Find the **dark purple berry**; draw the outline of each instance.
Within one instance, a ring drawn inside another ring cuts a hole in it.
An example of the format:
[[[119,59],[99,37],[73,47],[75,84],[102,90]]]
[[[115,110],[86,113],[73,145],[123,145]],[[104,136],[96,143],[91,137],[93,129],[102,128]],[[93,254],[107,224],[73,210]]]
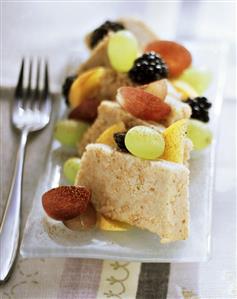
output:
[[[197,97],[192,99],[190,98],[185,102],[188,104],[189,104],[192,110],[191,118],[199,120],[204,122],[208,122],[209,120],[209,115],[208,111],[210,108],[212,103],[208,102],[207,98],[203,97]]]
[[[98,43],[100,41],[109,33],[109,31],[117,32],[117,31],[125,29],[125,27],[120,23],[116,22],[106,21],[106,22],[96,29],[91,33],[90,42],[90,47],[91,49],[95,47]]]
[[[153,52],[148,52],[144,54],[140,57],[136,59],[133,66],[129,72],[129,76],[132,81],[139,84],[147,84],[153,81],[159,80],[168,77],[168,70],[167,66],[164,61],[159,55],[152,51]]]
[[[71,86],[74,81],[77,77],[77,75],[71,75],[73,76],[69,76],[66,78],[62,87],[62,92],[64,96],[66,104],[69,105],[69,102],[68,97]]]
[[[127,132],[117,132],[119,133],[115,133],[113,136],[116,143],[119,149],[124,152],[128,152],[128,151],[125,144],[125,137]]]

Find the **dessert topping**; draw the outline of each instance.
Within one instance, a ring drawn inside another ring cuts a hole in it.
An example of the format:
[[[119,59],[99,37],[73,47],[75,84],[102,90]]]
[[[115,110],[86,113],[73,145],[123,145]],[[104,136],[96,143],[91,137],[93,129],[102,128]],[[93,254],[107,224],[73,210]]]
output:
[[[138,84],[145,84],[158,80],[162,79],[167,78],[168,74],[168,70],[167,66],[160,56],[154,52],[149,52],[144,54],[140,57],[136,59],[133,66],[129,72],[129,76],[132,81]]]
[[[50,190],[43,194],[42,199],[42,204],[44,209],[48,216],[56,220],[62,221],[69,220],[76,217],[82,213],[84,213],[86,210],[91,197],[91,193],[90,190],[83,186],[59,186],[61,187],[54,188]]]
[[[188,99],[185,103],[189,104],[192,110],[191,118],[199,120],[204,122],[208,122],[209,120],[209,115],[208,110],[210,109],[211,105],[211,104],[207,99],[206,97],[197,97],[193,99],[189,98]]]
[[[166,118],[170,114],[171,110],[170,106],[162,100],[156,96],[152,94],[147,92],[140,88],[130,87],[122,87],[118,89],[116,98],[119,103],[123,108],[136,117],[145,120],[149,120],[158,122]]]
[[[107,21],[93,31],[90,38],[90,47],[93,48],[98,44],[98,42],[102,40],[109,32],[110,31],[117,32],[117,31],[125,29],[125,28],[122,23],[117,22],[113,22],[108,20],[109,21]]]
[[[176,77],[180,75],[183,71],[191,65],[192,59],[190,52],[183,46],[175,42],[171,41],[159,40],[157,40],[150,43],[146,46],[145,51],[153,51],[159,54],[165,61],[168,67],[169,71],[169,77]]]

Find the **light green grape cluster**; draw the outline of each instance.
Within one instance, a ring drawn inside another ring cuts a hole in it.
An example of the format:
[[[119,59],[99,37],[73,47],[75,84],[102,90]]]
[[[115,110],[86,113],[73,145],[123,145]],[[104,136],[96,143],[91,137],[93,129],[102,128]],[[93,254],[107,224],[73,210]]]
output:
[[[202,122],[197,120],[191,119],[190,119],[188,123],[187,136],[189,138],[190,138],[193,144],[193,149],[196,150],[201,150],[207,147],[212,141],[212,133],[210,129]]]
[[[199,94],[203,94],[208,87],[211,82],[212,78],[211,72],[205,69],[189,68],[187,69],[186,69],[180,77],[179,79],[184,81],[192,86],[198,93]]]
[[[128,72],[131,68],[133,65],[135,59],[137,58],[138,54],[138,44],[136,39],[134,35],[130,32],[125,30],[122,30],[117,32],[110,36],[108,44],[108,56],[111,64],[114,69],[119,72]]]
[[[81,162],[80,158],[74,157],[69,159],[64,163],[63,168],[63,172],[65,177],[68,181],[69,183],[74,184],[76,177],[77,174],[80,168]]]
[[[127,149],[135,156],[145,159],[154,160],[158,158],[163,154],[165,146],[165,142],[163,137],[160,133],[153,129],[145,126],[135,126],[128,131],[125,138],[125,144]]]
[[[64,120],[58,121],[55,126],[54,134],[54,138],[59,141],[62,145],[66,145],[71,147],[75,147],[78,142],[80,142],[81,139],[83,135],[90,125],[84,122],[66,119]]]

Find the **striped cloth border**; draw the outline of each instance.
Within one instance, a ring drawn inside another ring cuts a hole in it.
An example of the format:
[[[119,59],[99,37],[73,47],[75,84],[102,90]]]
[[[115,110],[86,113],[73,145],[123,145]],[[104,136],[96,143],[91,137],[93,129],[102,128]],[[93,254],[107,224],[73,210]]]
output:
[[[170,265],[162,263],[158,264],[148,263],[123,262],[113,261],[90,260],[80,259],[66,259],[59,287],[57,299],[70,299],[74,298],[79,299],[105,299],[109,298],[132,299],[165,299],[167,295],[169,277]]]

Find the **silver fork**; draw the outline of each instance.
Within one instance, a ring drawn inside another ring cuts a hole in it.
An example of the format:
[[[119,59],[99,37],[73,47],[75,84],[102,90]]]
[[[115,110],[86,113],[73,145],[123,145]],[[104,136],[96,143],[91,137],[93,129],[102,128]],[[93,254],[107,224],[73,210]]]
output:
[[[32,72],[33,64],[31,59],[29,65],[28,84],[25,90],[23,86],[25,63],[23,58],[18,81],[15,91],[15,97],[12,109],[12,123],[21,133],[20,143],[17,155],[14,173],[5,211],[0,229],[0,283],[4,282],[9,278],[14,261],[16,257],[19,243],[20,225],[21,194],[25,150],[27,139],[29,133],[43,129],[49,123],[52,105],[49,90],[48,65],[44,61],[44,72],[43,76],[41,75],[42,65],[41,61],[39,59],[36,68],[36,82],[34,90],[32,87]],[[43,78],[43,88],[40,88],[41,82]]]

